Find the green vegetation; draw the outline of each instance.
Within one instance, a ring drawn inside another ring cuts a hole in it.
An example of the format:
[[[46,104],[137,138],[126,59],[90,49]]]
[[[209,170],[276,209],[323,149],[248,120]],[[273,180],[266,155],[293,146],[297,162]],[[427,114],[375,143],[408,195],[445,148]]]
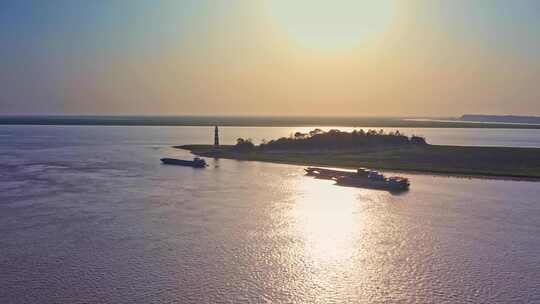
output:
[[[540,148],[473,147],[428,145],[424,141],[404,140],[399,133],[387,134],[380,133],[374,134],[368,139],[367,132],[354,140],[351,133],[342,132],[338,133],[334,132],[329,138],[314,140],[315,134],[302,135],[296,134],[287,139],[280,139],[256,146],[248,140],[239,139],[237,145],[221,146],[217,149],[210,145],[190,145],[176,147],[189,150],[196,155],[207,157],[274,162],[291,164],[327,166],[349,168],[366,167],[376,169],[425,172],[458,175],[486,176],[516,178],[540,178]],[[377,136],[395,136],[395,139],[383,139]],[[327,144],[321,143],[328,140]]]
[[[289,151],[293,150],[310,151],[323,149],[331,150],[357,149],[376,146],[379,147],[383,146],[387,147],[392,146],[423,145],[427,144],[424,138],[416,136],[408,137],[402,134],[398,131],[386,133],[381,128],[379,131],[370,129],[366,131],[361,129],[350,132],[345,132],[335,129],[325,132],[319,129],[315,129],[307,133],[296,132],[288,138],[284,137],[264,143],[259,146],[259,150],[285,150]],[[239,144],[246,141],[242,139],[237,139]]]

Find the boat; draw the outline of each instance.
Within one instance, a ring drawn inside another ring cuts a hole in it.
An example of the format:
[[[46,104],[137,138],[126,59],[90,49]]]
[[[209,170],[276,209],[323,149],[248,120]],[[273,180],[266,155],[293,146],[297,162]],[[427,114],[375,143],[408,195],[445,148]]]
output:
[[[394,191],[404,191],[409,189],[410,183],[408,179],[403,177],[396,176],[390,177],[386,177],[378,171],[365,169],[361,168],[363,169],[358,169],[356,173],[351,175],[338,177],[335,178],[337,184],[347,186],[353,186],[376,189]]]
[[[392,191],[405,191],[409,189],[410,183],[407,178],[396,176],[390,177],[386,177],[378,171],[361,168],[357,169],[356,172],[352,171],[336,170],[323,168],[309,167],[305,169],[306,175],[313,176],[316,178],[335,180],[337,185],[360,187],[364,188],[385,190]]]
[[[188,166],[196,168],[203,168],[207,167],[207,164],[205,160],[197,157],[196,157],[192,160],[185,160],[169,158],[162,158],[161,161],[164,164],[171,165]]]

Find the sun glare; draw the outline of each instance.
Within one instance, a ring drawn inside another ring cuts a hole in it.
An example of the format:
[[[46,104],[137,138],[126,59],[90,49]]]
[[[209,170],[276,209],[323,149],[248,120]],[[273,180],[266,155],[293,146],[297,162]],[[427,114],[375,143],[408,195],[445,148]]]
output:
[[[297,0],[293,1],[283,0],[273,0],[267,2],[269,13],[278,25],[284,29],[294,40],[307,47],[332,50],[354,48],[362,44],[362,42],[373,38],[382,33],[390,26],[396,15],[397,7],[396,0],[379,0],[375,1],[357,0],[340,0],[336,1],[316,0]]]
[[[349,261],[354,252],[354,234],[360,228],[354,213],[358,202],[356,197],[358,192],[351,188],[338,188],[330,181],[313,179],[304,177],[302,182],[299,186],[303,195],[296,200],[296,207],[293,212],[299,230],[305,241],[306,248],[306,255],[318,264],[332,264]]]

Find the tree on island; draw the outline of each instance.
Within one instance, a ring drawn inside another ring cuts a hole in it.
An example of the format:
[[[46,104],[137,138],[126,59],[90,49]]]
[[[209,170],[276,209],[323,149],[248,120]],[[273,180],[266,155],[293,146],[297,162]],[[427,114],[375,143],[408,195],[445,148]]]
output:
[[[424,137],[413,135],[410,139],[411,144],[420,145],[427,145],[427,143]]]
[[[251,139],[247,139],[239,138],[238,137],[236,145],[232,148],[235,150],[241,152],[245,152],[253,150],[255,147]]]
[[[294,139],[298,140],[299,139],[304,139],[309,135],[304,133],[299,132],[295,132],[297,133],[294,133]]]

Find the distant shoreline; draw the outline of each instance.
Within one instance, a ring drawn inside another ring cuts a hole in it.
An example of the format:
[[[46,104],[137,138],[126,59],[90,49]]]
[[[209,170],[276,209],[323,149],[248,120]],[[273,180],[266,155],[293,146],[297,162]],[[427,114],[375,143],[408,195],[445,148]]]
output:
[[[17,116],[13,115],[9,116],[0,116],[0,125],[44,125],[77,126],[211,126],[215,125],[237,127],[247,126],[260,127],[360,127],[397,128],[480,128],[503,129],[540,129],[540,125],[490,122],[471,122],[441,118],[431,118],[368,117],[298,117],[294,116],[284,117],[260,116]]]
[[[186,150],[197,156],[252,161],[257,161],[295,165],[316,166],[322,166],[349,169],[364,167],[381,170],[419,174],[426,174],[478,178],[530,181],[540,182],[540,148],[535,148],[472,147],[442,146],[430,145],[424,148],[387,150],[383,151],[362,153],[361,151],[308,153],[282,152],[263,152],[259,151],[246,153],[233,151],[231,146],[221,146],[219,150],[210,145],[185,145],[173,147]],[[512,161],[511,165],[503,165],[505,160]],[[492,160],[485,160],[491,156]],[[445,161],[452,158],[452,162]]]
[[[489,123],[494,122],[499,123],[522,124],[540,124],[540,117],[536,116],[531,116],[509,115],[494,115],[472,114],[466,114],[460,117],[460,121],[466,121],[487,122]]]

